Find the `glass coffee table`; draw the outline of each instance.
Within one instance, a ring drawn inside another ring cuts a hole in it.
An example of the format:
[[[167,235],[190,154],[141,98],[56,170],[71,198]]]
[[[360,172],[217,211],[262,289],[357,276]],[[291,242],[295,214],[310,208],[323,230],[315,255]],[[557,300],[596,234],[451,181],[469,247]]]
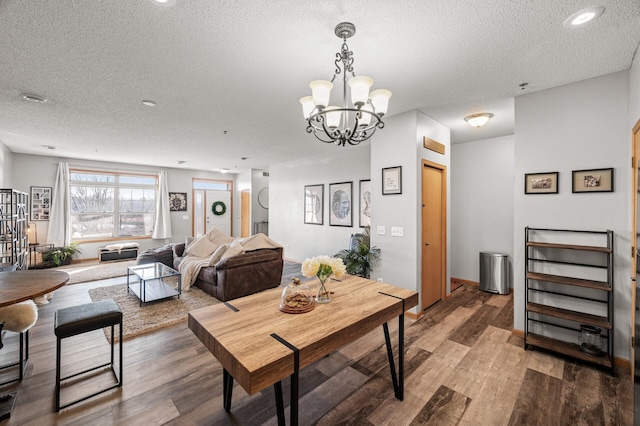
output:
[[[132,292],[140,299],[140,307],[144,303],[166,299],[176,296],[179,298],[181,293],[181,274],[177,271],[159,262],[133,266],[127,268],[127,290]],[[174,280],[164,281],[173,277],[177,279],[177,287],[166,282]],[[131,282],[130,277],[133,276],[137,277],[137,282]]]

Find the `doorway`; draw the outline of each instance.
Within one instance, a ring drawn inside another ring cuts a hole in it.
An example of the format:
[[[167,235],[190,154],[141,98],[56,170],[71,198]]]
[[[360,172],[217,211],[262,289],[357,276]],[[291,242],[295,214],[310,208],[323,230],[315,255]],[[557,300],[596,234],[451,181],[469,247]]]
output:
[[[229,235],[233,235],[233,199],[232,195],[233,191],[233,181],[228,181],[193,179],[193,219],[192,223],[193,229],[191,234],[195,237],[202,236],[211,229],[216,228]]]
[[[640,354],[638,336],[640,329],[639,318],[636,311],[638,305],[637,300],[638,294],[637,290],[638,250],[640,240],[639,236],[640,226],[640,219],[639,214],[640,210],[638,192],[640,185],[640,175],[639,171],[640,167],[640,121],[639,119],[632,131],[632,164],[633,168],[632,173],[632,236],[631,289],[631,316],[632,324],[631,331],[632,341],[630,354],[631,362],[631,372],[633,377],[640,380]]]
[[[251,204],[251,195],[249,190],[242,190],[241,193],[241,238],[249,237],[250,235]]]
[[[446,224],[446,166],[428,161],[422,160],[422,226],[421,275],[421,309],[423,310],[443,299],[446,293]]]

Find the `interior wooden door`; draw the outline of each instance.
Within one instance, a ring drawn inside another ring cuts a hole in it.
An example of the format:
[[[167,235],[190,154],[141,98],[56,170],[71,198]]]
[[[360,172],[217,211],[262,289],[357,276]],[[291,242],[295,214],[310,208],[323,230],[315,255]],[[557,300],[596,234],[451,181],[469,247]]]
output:
[[[444,298],[446,285],[446,167],[441,165],[423,160],[422,175],[422,219],[421,308],[423,310]]]
[[[243,190],[241,193],[241,238],[250,237],[250,227],[251,205],[251,198],[249,190]]]
[[[205,232],[207,232],[212,229],[216,228],[229,235],[232,235],[231,230],[231,192],[226,190],[207,190],[205,197],[206,201],[205,203],[206,207],[205,216],[206,217]],[[226,208],[223,214],[217,215],[212,212],[212,207],[215,202],[223,202]]]
[[[640,344],[637,340],[637,337],[640,332],[640,324],[637,323],[640,319],[636,314],[637,304],[637,280],[639,236],[638,232],[640,228],[640,218],[638,214],[640,210],[638,192],[640,185],[639,178],[640,158],[640,119],[633,128],[632,150],[633,154],[633,168],[632,173],[633,177],[632,184],[632,222],[631,279],[631,313],[632,325],[631,330],[632,338],[630,362],[632,375],[640,379],[640,352],[635,349]]]

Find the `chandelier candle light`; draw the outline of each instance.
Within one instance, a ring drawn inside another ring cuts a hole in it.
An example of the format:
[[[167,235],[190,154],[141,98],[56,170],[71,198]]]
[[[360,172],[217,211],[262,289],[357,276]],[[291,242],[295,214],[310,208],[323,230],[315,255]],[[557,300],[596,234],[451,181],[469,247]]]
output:
[[[324,255],[306,259],[303,263],[301,269],[302,274],[306,277],[310,277],[317,276],[320,282],[320,286],[317,292],[315,299],[315,303],[330,303],[331,301],[329,288],[328,286],[331,275],[333,275],[337,278],[342,278],[346,271],[346,268],[342,259]]]
[[[393,94],[384,88],[368,92],[374,81],[368,76],[356,76],[353,69],[353,52],[349,50],[346,40],[355,34],[355,24],[344,22],[337,25],[335,29],[336,36],[343,39],[341,51],[337,53],[335,63],[336,69],[331,81],[321,80],[312,81],[309,86],[312,90],[312,96],[307,96],[300,99],[307,124],[306,132],[314,134],[318,140],[327,143],[333,143],[339,146],[356,145],[371,138],[377,128],[384,128],[384,123],[381,118],[386,114],[390,98]],[[343,108],[329,105],[331,90],[338,74],[342,74],[343,84]],[[347,85],[349,86],[352,106],[350,106],[347,97]],[[352,77],[347,81],[348,73]]]

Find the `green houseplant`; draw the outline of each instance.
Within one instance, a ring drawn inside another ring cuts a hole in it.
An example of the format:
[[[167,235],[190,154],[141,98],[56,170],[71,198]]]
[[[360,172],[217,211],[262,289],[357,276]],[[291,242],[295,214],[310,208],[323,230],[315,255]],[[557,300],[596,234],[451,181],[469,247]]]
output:
[[[65,264],[69,264],[73,255],[80,252],[77,243],[70,243],[70,245],[63,247],[57,247],[49,252],[43,253],[43,262],[52,262],[55,266],[59,266]]]
[[[381,253],[379,248],[375,247],[371,247],[370,240],[370,227],[366,225],[363,229],[361,236],[356,237],[352,245],[349,249],[344,249],[338,252],[335,256],[342,259],[346,267],[347,273],[360,276],[369,279],[371,271],[379,258]]]

